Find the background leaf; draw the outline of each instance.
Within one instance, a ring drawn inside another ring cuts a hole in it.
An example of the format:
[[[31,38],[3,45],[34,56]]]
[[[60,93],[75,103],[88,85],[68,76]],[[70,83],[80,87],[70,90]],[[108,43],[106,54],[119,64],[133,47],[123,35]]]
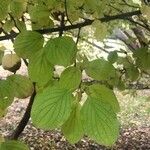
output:
[[[5,142],[0,143],[0,149],[3,150],[29,150],[29,148],[27,147],[28,146],[19,141],[7,141]]]
[[[115,78],[116,74],[116,73],[115,69],[111,63],[103,59],[98,59],[94,60],[90,62],[87,65],[86,69],[85,69],[87,74],[91,77],[95,79],[96,80],[108,80],[112,78]]]

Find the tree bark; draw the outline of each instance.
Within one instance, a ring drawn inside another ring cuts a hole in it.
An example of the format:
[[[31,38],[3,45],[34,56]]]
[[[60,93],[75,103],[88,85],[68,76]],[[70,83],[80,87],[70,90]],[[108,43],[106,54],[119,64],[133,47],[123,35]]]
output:
[[[31,111],[34,100],[36,94],[35,89],[31,97],[30,98],[28,105],[26,109],[26,113],[25,111],[24,115],[21,120],[14,132],[13,131],[12,135],[9,136],[9,139],[13,140],[17,140],[18,139],[20,135],[23,131],[27,124],[30,118]]]

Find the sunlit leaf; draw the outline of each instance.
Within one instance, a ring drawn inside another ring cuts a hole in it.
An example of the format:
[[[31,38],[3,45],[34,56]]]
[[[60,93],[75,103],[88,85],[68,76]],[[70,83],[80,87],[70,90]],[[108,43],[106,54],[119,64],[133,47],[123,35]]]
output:
[[[70,67],[66,69],[65,69],[63,73],[61,75],[59,83],[61,87],[63,87],[69,89],[76,89],[79,85],[80,84],[82,75],[80,70],[79,69],[79,68],[74,67]]]
[[[44,90],[35,97],[35,99],[32,110],[31,116],[33,124],[43,129],[53,129],[59,127],[69,118],[71,111],[71,107],[74,100],[72,93],[67,90],[56,86],[52,87],[50,86]]]
[[[83,125],[81,121],[81,117],[80,110],[81,106],[78,104],[76,104],[73,108],[73,109],[70,116],[67,121],[63,124],[62,129],[63,132],[65,136],[70,143],[75,143],[79,141],[83,136]]]
[[[119,112],[120,110],[119,104],[117,99],[113,91],[113,90],[110,89],[103,85],[93,85],[89,87],[89,91],[88,92],[90,93],[88,93],[90,96],[100,100],[103,102],[108,103],[110,105],[111,105],[112,108],[114,112]]]
[[[111,106],[106,103],[103,103],[100,99],[92,98],[94,97],[89,97],[84,104],[82,110],[81,108],[82,117],[83,115],[83,120],[84,132],[91,138],[100,144],[106,145],[109,146],[113,145],[116,141],[118,137],[119,133],[119,126],[116,115],[113,111],[111,107]]]

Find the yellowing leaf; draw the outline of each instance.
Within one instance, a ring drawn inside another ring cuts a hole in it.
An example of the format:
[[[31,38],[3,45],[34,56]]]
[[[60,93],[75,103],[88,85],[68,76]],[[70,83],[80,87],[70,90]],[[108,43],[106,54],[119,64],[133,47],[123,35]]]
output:
[[[92,24],[92,25],[95,29],[95,33],[94,34],[97,39],[101,40],[101,41],[105,39],[108,33],[107,31],[107,27],[105,23],[101,23],[99,20],[95,20]]]
[[[8,70],[12,72],[16,72],[20,67],[21,65],[21,61],[20,57],[19,57],[15,54],[6,54],[2,59],[2,65],[5,70]]]

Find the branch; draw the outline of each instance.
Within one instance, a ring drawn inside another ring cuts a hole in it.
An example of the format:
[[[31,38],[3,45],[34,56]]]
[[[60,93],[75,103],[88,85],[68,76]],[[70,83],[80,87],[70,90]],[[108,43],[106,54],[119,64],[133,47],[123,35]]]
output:
[[[74,29],[80,28],[91,25],[94,21],[95,20],[91,20],[87,19],[83,22],[75,24],[62,27],[52,28],[40,30],[35,30],[38,32],[42,34],[45,34],[55,32],[66,31]],[[135,15],[141,15],[141,11],[140,10],[136,10],[138,11],[129,12],[116,15],[110,16],[105,15],[105,17],[98,19],[102,22],[109,22],[115,20],[122,20],[120,19],[126,20],[126,19]],[[15,38],[18,34],[19,33],[14,33],[14,31],[11,31],[13,32],[8,35],[4,36],[2,36],[0,37],[0,41],[5,40],[7,40],[11,38],[9,37],[13,37]]]
[[[22,132],[26,126],[30,118],[30,115],[32,107],[36,93],[35,90],[34,91],[31,97],[28,105],[26,109],[26,111],[19,124],[15,130],[9,138],[9,139],[13,140],[17,140]]]

